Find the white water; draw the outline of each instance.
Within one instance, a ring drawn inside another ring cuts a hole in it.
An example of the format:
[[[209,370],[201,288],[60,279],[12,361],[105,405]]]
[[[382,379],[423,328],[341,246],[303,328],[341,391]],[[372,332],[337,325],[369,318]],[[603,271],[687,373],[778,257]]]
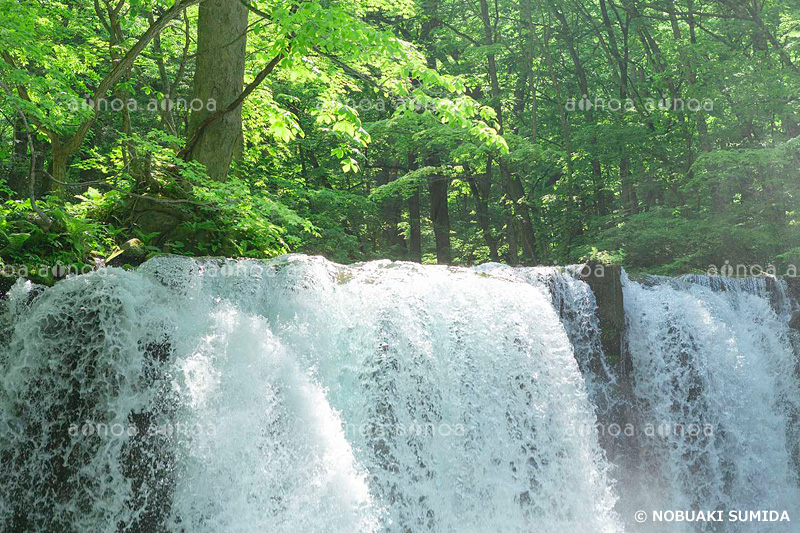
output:
[[[633,371],[631,399],[602,352],[594,295],[572,268],[514,268],[488,264],[473,270],[381,262],[345,267],[316,258],[290,256],[267,262],[158,258],[134,272],[110,269],[61,282],[31,302],[32,286],[18,283],[0,311],[0,531],[271,532],[437,532],[794,531],[791,524],[639,524],[632,520],[635,510],[674,510],[783,510],[800,522],[800,387],[787,324],[789,305],[782,284],[697,276],[637,283],[624,279],[627,337]],[[610,438],[597,429],[633,423],[634,434]]]
[[[797,467],[792,456],[800,445],[797,421],[800,410],[800,388],[795,371],[797,363],[787,328],[787,303],[780,282],[774,291],[767,291],[767,279],[735,280],[702,276],[690,276],[677,280],[657,279],[645,286],[626,280],[624,289],[629,346],[634,368],[635,394],[640,402],[640,425],[653,424],[657,431],[652,437],[639,432],[641,456],[639,490],[624,502],[627,509],[692,509],[732,511],[785,510],[794,523],[725,523],[723,531],[795,531],[800,520],[800,495],[797,484]],[[693,530],[687,525],[672,524],[670,531]],[[657,430],[663,421],[670,428],[661,435]],[[697,530],[711,530],[710,526],[697,525]],[[704,430],[699,433],[689,425],[696,424]]]
[[[602,423],[611,422],[616,415],[619,402],[615,372],[606,361],[601,343],[600,326],[596,311],[597,303],[590,286],[579,278],[585,267],[581,264],[567,267],[511,267],[495,263],[488,263],[475,268],[479,271],[485,272],[497,277],[530,284],[542,290],[549,299],[565,328],[582,374],[587,382],[587,388],[595,410]]]
[[[580,435],[571,430],[595,424],[594,407],[566,332],[544,289],[468,270],[377,262],[346,268],[319,259],[291,256],[268,262],[225,263],[173,258],[153,259],[134,273],[108,270],[62,281],[27,306],[25,289],[18,284],[9,304],[16,310],[9,345],[0,349],[0,449],[5,467],[0,474],[0,531],[171,531],[214,532],[263,531],[610,532],[623,530],[614,511],[613,485],[596,434]],[[83,434],[80,428],[100,423],[139,430],[137,435]]]

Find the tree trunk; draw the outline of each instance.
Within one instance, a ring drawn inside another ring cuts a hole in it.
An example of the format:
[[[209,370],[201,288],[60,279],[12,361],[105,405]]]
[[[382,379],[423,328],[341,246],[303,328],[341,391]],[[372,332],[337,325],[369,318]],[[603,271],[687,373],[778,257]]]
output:
[[[390,197],[381,200],[381,210],[383,226],[382,231],[382,239],[392,254],[403,256],[407,254],[407,248],[404,236],[398,227],[401,219],[402,206],[398,197]],[[378,174],[377,179],[378,185],[384,185],[396,180],[397,176],[396,167],[392,168],[384,166]]]
[[[200,4],[197,35],[198,47],[191,114],[189,128],[189,139],[210,114],[229,105],[243,92],[248,10],[241,2],[234,0],[206,0]],[[227,113],[207,127],[191,151],[190,158],[205,165],[211,178],[218,181],[226,180],[234,156],[241,152],[242,142],[242,128],[241,107],[234,112]]]
[[[571,249],[571,242],[572,236],[571,231],[573,214],[573,192],[574,170],[572,142],[570,124],[566,109],[566,102],[560,81],[555,70],[554,61],[550,48],[550,28],[545,28],[543,51],[550,76],[552,80],[557,104],[559,111],[559,117],[563,141],[563,147],[566,157],[566,203],[564,228],[566,233],[564,242],[565,256]]]
[[[50,183],[45,185],[44,189],[55,191],[58,196],[64,198],[66,195],[67,171],[70,154],[66,151],[62,149],[58,143],[52,143],[52,158],[50,168],[50,175],[52,179]]]
[[[431,209],[430,210],[433,227],[437,260],[437,264],[447,264],[451,263],[451,251],[450,228],[448,198],[449,180],[438,172],[428,177],[428,183]],[[428,157],[427,164],[430,166],[439,166],[439,158],[434,154]]]
[[[487,166],[487,172],[480,181],[467,170],[467,180],[476,203],[476,214],[478,222],[481,228],[484,239],[489,250],[489,254],[492,261],[499,262],[499,257],[497,247],[497,239],[492,235],[489,217],[489,202],[491,182],[491,169]]]
[[[419,190],[416,190],[409,199],[408,205],[410,225],[409,248],[409,259],[420,264],[422,255],[421,250],[421,231],[420,208],[420,195]]]
[[[618,18],[622,39],[621,49],[618,45],[613,25],[609,16],[606,1],[599,1],[603,23],[606,29],[609,43],[608,50],[617,66],[617,71],[621,109],[619,115],[619,123],[624,126],[625,122],[624,111],[625,103],[628,97],[628,88],[627,84],[629,57],[629,47],[628,38],[630,23],[630,15],[626,14],[624,22]],[[621,195],[624,208],[631,214],[636,214],[640,211],[634,183],[631,181],[629,160],[625,144],[623,140],[620,144],[620,165],[619,172],[621,187]]]
[[[682,37],[675,10],[674,2],[670,0],[668,4],[668,14],[670,19],[674,39],[679,47],[679,55],[687,70],[687,78],[690,86],[696,85],[697,77],[691,56],[686,54],[680,42]],[[708,128],[703,111],[699,111],[695,114],[698,139],[701,150],[706,153],[712,150],[708,134]],[[712,211],[718,214],[722,212],[724,203],[721,196],[720,184],[714,174],[716,167],[710,165],[709,170],[712,176],[710,182]],[[688,17],[690,44],[694,47],[696,43],[695,23],[691,2],[688,8]],[[692,135],[689,131],[687,145],[689,150],[690,162],[694,163],[694,155],[691,148],[692,144]],[[691,178],[693,173],[690,166],[688,174]]]
[[[511,202],[511,225],[516,226],[516,230],[522,238],[523,254],[526,260],[531,263],[536,263],[536,250],[535,235],[532,224],[528,204],[526,203],[524,187],[518,176],[512,176],[507,164],[504,160],[500,159],[498,163],[500,168],[506,195]],[[501,101],[501,94],[497,71],[495,54],[487,53],[488,71],[492,93],[492,100],[491,104],[496,113],[499,126],[499,133],[503,134],[503,113]],[[480,11],[484,29],[485,45],[490,46],[495,43],[495,36],[489,13],[487,0],[480,0]]]
[[[535,56],[535,30],[532,17],[532,3],[527,1],[520,2],[520,16],[522,24],[521,32],[524,36],[526,42],[525,51],[525,76],[527,77],[530,89],[531,110],[530,123],[530,139],[531,143],[536,143],[538,135],[538,128],[537,113],[538,109],[537,88],[537,77],[533,67]]]
[[[25,169],[28,158],[28,147],[27,138],[22,118],[18,118],[14,121],[13,130],[13,146],[11,162],[11,168],[8,174],[8,181],[9,187],[14,193],[15,199],[24,199],[27,195],[27,187],[28,177]]]
[[[582,98],[588,101],[592,101],[589,90],[586,72],[584,67],[581,61],[565,15],[560,10],[556,8],[553,13],[559,21],[561,25],[562,34],[568,48],[579,84]],[[603,198],[603,191],[601,169],[601,165],[597,155],[597,137],[593,134],[590,139],[590,145],[589,152],[592,156],[591,164],[592,172],[592,182],[595,188],[595,203],[598,214],[606,214]],[[593,110],[590,106],[585,112],[587,123],[591,125],[593,130],[595,129],[596,121]],[[574,195],[574,191],[570,191],[570,194]],[[572,227],[569,232],[572,234]]]
[[[421,224],[420,201],[420,193],[418,187],[408,199],[409,223],[410,228],[409,235],[409,259],[414,262],[421,263],[422,254],[421,249]],[[418,169],[414,152],[409,152],[408,157],[408,165],[409,171]]]

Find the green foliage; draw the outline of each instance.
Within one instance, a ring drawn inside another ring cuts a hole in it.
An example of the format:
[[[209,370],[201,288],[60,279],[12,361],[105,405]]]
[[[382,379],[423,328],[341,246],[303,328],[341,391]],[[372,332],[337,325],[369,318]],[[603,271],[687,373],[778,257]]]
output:
[[[215,181],[180,151],[190,138],[199,10],[195,5],[173,20],[142,51],[104,97],[126,106],[95,111],[86,100],[157,18],[175,5],[174,0],[0,0],[0,256],[6,265],[93,265],[131,237],[140,237],[152,253],[269,257],[293,251],[317,253],[343,263],[381,257],[437,262],[435,241],[449,237],[449,261],[466,265],[493,260],[531,264],[596,260],[640,271],[676,274],[730,263],[800,264],[800,102],[799,49],[795,46],[800,8],[785,2],[747,4],[677,1],[615,5],[606,21],[595,2],[496,2],[486,13],[452,0],[432,4],[413,0],[250,0],[244,84],[279,58],[269,76],[244,100],[242,141],[227,180]],[[59,174],[55,157],[83,127],[86,135],[68,149],[66,175]],[[698,109],[658,105],[675,99],[700,102]],[[608,104],[623,90],[629,100],[618,109]],[[32,276],[51,283],[54,276],[38,269]],[[34,167],[34,210],[29,185],[31,162]]]
[[[7,273],[18,273],[42,283],[51,283],[58,275],[52,268],[59,266],[79,271],[94,266],[96,258],[102,258],[114,248],[117,231],[99,223],[82,208],[74,208],[74,204],[66,204],[55,196],[48,196],[40,205],[51,217],[53,225],[47,231],[34,223],[35,215],[28,202],[7,200],[0,210],[0,271]],[[96,197],[86,203],[98,201]]]
[[[800,235],[781,237],[776,233],[776,226],[764,221],[753,222],[743,218],[733,211],[715,217],[704,214],[700,216],[688,216],[662,209],[658,209],[632,217],[614,228],[605,231],[594,243],[577,249],[581,259],[608,257],[612,263],[621,263],[633,272],[642,271],[666,275],[675,275],[688,272],[708,272],[713,265],[718,271],[725,263],[766,266],[770,264],[783,268],[796,259],[796,255],[785,248],[800,243]]]

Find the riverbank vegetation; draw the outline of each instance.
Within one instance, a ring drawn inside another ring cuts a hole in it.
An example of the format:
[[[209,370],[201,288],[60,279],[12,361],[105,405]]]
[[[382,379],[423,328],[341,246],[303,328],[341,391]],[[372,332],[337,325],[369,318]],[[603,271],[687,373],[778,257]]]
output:
[[[800,5],[756,0],[92,0],[0,0],[0,255],[3,265],[95,265],[132,237],[140,239],[151,253],[269,257],[289,252],[320,254],[340,263],[385,258],[455,265],[495,261],[527,265],[575,262],[591,258],[658,273],[677,274],[725,264],[800,265]]]

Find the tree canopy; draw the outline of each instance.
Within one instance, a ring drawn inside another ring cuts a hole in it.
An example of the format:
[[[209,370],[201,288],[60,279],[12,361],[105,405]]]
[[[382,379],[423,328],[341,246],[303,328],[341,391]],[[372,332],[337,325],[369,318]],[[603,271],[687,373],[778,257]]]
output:
[[[454,264],[500,261],[512,264],[560,264],[592,259],[621,263],[630,269],[672,274],[731,263],[800,264],[800,100],[800,4],[758,0],[197,0],[0,0],[0,262],[4,265],[93,265],[131,237],[140,238],[151,253],[269,257],[288,252],[318,253],[341,263],[383,258]],[[47,282],[53,273],[33,267],[31,275]]]

